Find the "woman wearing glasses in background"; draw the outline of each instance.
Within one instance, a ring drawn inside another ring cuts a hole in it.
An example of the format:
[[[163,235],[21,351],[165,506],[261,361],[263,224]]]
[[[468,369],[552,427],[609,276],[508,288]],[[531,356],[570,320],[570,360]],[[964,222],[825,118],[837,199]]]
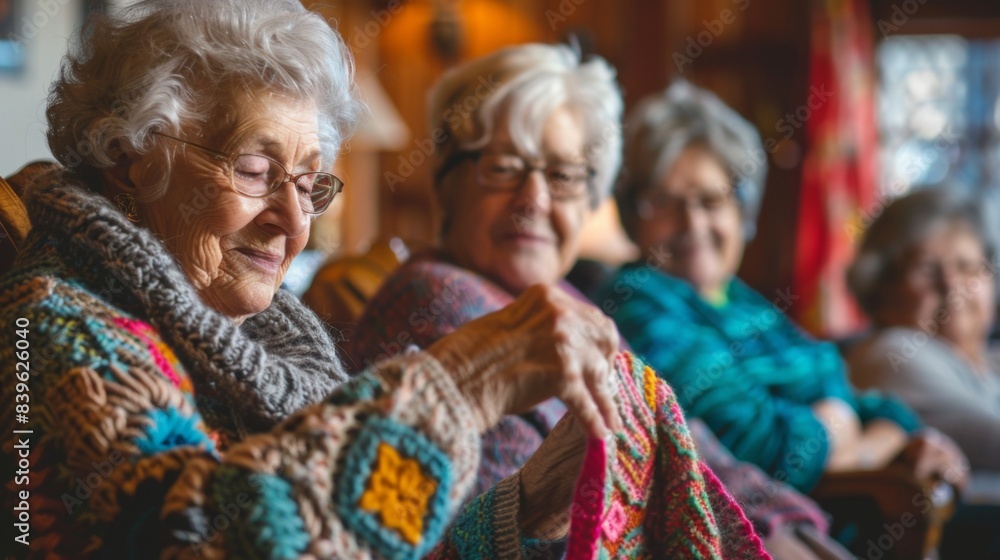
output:
[[[626,124],[625,173],[617,192],[622,223],[645,257],[621,269],[594,300],[615,321],[624,336],[674,388],[686,413],[704,421],[738,459],[755,464],[775,478],[808,493],[826,472],[881,469],[896,459],[909,461],[919,477],[939,476],[961,485],[967,477],[967,460],[951,439],[931,429],[923,429],[917,416],[902,403],[873,392],[860,394],[848,383],[845,365],[834,345],[812,339],[765,298],[736,278],[746,241],[753,236],[766,173],[766,154],[755,128],[709,92],[680,81],[663,92],[641,101]]]

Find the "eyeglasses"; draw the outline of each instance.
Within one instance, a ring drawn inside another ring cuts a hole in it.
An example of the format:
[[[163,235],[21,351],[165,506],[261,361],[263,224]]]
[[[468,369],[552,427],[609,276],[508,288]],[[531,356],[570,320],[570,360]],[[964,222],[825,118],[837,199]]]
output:
[[[521,187],[531,172],[538,171],[542,172],[552,198],[557,199],[568,199],[577,198],[586,192],[597,172],[585,164],[573,163],[555,163],[542,166],[533,166],[520,156],[507,153],[492,153],[480,151],[466,151],[457,153],[441,167],[436,176],[438,182],[465,160],[474,160],[477,183],[485,189],[493,191],[515,191]]]
[[[991,276],[994,271],[987,257],[983,256],[978,260],[961,257],[946,258],[922,257],[915,257],[902,262],[902,272],[908,280],[921,283],[930,284],[949,277],[956,281],[968,281],[976,277],[986,278]]]
[[[295,175],[290,174],[282,164],[266,156],[255,154],[229,154],[158,132],[154,134],[197,148],[213,158],[226,162],[232,185],[236,191],[248,197],[261,198],[269,196],[287,182],[294,183],[301,208],[305,214],[318,215],[326,210],[336,195],[343,190],[343,181],[330,173],[320,172],[308,172]]]
[[[688,209],[699,208],[703,210],[709,215],[716,215],[722,210],[730,206],[734,200],[734,189],[727,187],[710,189],[691,197],[679,197],[657,191],[641,197],[638,202],[638,214],[642,219],[660,218],[675,219]]]

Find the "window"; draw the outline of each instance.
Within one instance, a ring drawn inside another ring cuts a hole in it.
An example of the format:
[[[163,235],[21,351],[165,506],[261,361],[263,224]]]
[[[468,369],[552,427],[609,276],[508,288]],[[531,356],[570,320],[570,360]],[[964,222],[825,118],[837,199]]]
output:
[[[944,183],[977,195],[986,195],[981,190],[997,191],[1000,186],[1000,41],[967,40],[957,36],[929,35],[892,37],[885,40],[878,48],[877,61],[881,83],[878,104],[879,125],[882,148],[882,189],[892,195],[900,195],[913,188]]]

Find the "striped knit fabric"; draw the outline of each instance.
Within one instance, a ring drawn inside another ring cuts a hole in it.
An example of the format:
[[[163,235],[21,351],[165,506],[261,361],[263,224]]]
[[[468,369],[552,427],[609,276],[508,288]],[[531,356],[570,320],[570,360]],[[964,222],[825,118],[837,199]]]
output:
[[[577,483],[567,557],[575,559],[642,558],[741,559],[770,558],[742,512],[708,468],[699,460],[680,408],[671,390],[652,370],[632,354],[621,353],[617,365],[620,406],[625,429],[613,436],[613,441],[590,439],[582,471]]]

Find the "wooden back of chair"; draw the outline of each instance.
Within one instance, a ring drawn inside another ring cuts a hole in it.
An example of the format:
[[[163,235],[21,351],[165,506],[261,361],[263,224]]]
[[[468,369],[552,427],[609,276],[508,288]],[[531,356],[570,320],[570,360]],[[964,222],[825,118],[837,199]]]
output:
[[[0,274],[4,273],[11,268],[14,259],[21,250],[31,226],[26,209],[19,195],[7,181],[0,177]]]
[[[400,239],[376,241],[365,255],[341,257],[328,261],[316,274],[310,286],[302,297],[303,303],[315,311],[324,322],[339,329],[358,321],[369,301],[373,297],[384,281],[406,257],[407,250]]]

